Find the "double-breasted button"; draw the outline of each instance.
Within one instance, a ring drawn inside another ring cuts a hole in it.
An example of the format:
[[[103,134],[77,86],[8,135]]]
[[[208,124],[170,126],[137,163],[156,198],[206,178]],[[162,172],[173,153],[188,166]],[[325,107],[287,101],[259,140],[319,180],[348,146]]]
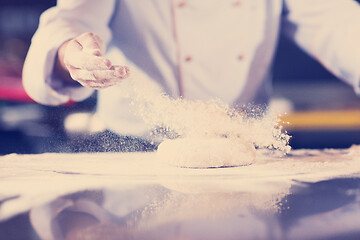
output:
[[[239,54],[237,57],[238,60],[240,61],[244,60],[244,55],[243,54]]]
[[[234,3],[233,1],[233,6],[236,7],[237,7],[241,6],[242,2],[240,1],[235,1]]]
[[[180,3],[179,1],[178,7],[182,8],[186,6],[186,2],[185,1],[181,1]]]
[[[191,62],[193,58],[191,57],[193,56],[188,55],[190,56],[186,56],[185,59],[186,62]]]

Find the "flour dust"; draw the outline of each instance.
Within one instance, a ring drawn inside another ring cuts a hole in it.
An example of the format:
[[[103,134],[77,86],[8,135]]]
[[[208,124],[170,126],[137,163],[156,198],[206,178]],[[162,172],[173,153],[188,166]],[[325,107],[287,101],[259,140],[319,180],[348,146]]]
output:
[[[252,144],[258,149],[264,149],[277,150],[282,153],[286,153],[290,150],[289,141],[289,137],[283,129],[278,116],[266,113],[266,109],[261,109],[255,106],[249,106],[240,110],[230,106],[218,99],[214,99],[206,101],[194,100],[189,100],[181,98],[175,99],[165,94],[160,92],[158,86],[143,80],[139,77],[132,76],[129,81],[132,86],[132,92],[128,96],[132,98],[137,110],[147,125],[154,129],[153,137],[162,139],[185,138],[225,138]]]

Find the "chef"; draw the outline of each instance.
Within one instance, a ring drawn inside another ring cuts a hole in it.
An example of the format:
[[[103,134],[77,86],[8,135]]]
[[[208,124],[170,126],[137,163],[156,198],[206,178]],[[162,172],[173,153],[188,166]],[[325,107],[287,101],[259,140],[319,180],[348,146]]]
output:
[[[335,75],[353,87],[356,93],[360,95],[360,8],[358,3],[353,0],[176,0],[149,0],[145,1],[133,0],[58,0],[56,6],[45,11],[41,16],[39,27],[33,38],[25,63],[23,73],[23,84],[28,94],[37,102],[48,105],[60,105],[71,101],[80,101],[89,97],[97,88],[98,92],[97,112],[108,129],[120,135],[142,136],[149,130],[139,116],[135,115],[125,87],[128,77],[139,76],[144,80],[157,86],[162,91],[175,98],[180,97],[203,100],[218,98],[231,105],[251,103],[258,104],[266,102],[270,93],[271,66],[279,34],[282,31],[302,49],[320,62]]]

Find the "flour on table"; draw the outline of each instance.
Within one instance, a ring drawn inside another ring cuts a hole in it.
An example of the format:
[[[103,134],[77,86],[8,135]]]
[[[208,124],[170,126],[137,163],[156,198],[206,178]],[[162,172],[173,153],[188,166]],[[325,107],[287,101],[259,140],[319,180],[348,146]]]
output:
[[[225,138],[178,138],[171,140],[166,140],[159,145],[157,153],[158,159],[162,162],[175,166],[185,167],[200,168],[232,166],[242,166],[252,164],[255,158],[255,150],[253,145],[251,144]]]

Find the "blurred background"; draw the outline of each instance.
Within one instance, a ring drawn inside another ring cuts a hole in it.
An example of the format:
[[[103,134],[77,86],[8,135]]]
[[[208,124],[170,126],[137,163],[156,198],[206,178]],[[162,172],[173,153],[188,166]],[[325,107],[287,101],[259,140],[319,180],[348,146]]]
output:
[[[97,120],[93,113],[96,102],[96,94],[84,102],[70,104],[58,107],[43,106],[35,103],[26,95],[21,84],[21,74],[23,62],[30,44],[31,38],[37,27],[40,14],[48,8],[56,4],[56,0],[0,0],[0,155],[12,153],[72,152],[88,150],[80,146],[89,144],[89,140],[104,130]],[[344,84],[305,54],[285,38],[281,36],[274,68],[274,95],[272,103],[277,108],[289,113],[283,119],[292,122],[286,128],[292,136],[291,144],[293,148],[339,148],[348,147],[354,144],[360,144],[360,100],[355,95],[351,87]],[[79,118],[85,124],[78,126]]]

